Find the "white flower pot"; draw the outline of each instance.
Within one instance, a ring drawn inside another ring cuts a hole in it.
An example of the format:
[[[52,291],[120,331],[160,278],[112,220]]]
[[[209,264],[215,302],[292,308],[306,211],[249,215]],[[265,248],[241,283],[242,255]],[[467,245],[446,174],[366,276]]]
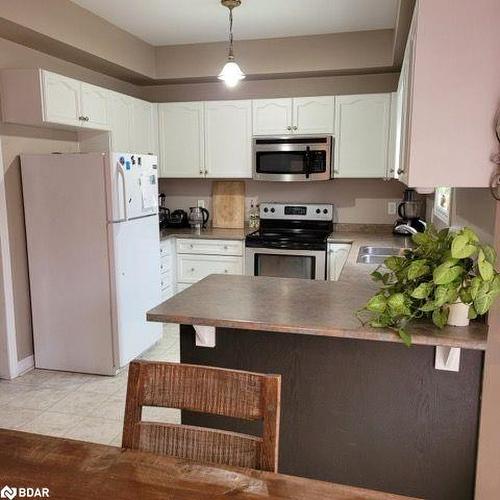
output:
[[[470,305],[459,301],[449,305],[449,312],[447,324],[453,326],[469,326],[469,319],[468,317]]]

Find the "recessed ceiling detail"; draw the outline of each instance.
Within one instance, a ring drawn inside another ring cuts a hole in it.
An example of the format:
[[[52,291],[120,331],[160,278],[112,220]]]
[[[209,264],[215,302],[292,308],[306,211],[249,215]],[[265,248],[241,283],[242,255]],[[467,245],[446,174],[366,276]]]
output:
[[[380,29],[391,29],[395,27],[398,0],[243,0],[238,10],[238,17],[234,28],[238,40],[245,40],[322,34]],[[223,41],[227,40],[227,17],[218,0],[72,0],[73,2],[90,11],[143,40],[154,45],[171,45]]]

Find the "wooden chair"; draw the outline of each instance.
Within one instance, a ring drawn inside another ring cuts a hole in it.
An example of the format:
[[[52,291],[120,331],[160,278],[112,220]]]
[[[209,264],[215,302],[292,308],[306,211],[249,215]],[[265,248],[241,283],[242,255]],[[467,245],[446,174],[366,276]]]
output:
[[[193,365],[162,362],[132,361],[129,370],[122,447],[189,459],[203,463],[230,465],[277,472],[278,454],[281,376]],[[194,426],[141,421],[142,406],[170,407],[249,420],[262,420],[262,437]]]

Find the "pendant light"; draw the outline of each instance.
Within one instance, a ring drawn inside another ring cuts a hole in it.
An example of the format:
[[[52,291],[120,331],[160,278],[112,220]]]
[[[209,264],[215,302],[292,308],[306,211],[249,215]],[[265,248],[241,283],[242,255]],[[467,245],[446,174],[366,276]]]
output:
[[[233,50],[233,9],[241,4],[241,0],[221,0],[221,4],[229,9],[229,52],[227,61],[222,70],[218,76],[218,79],[223,80],[228,87],[235,87],[239,81],[245,78],[245,75],[235,61]]]

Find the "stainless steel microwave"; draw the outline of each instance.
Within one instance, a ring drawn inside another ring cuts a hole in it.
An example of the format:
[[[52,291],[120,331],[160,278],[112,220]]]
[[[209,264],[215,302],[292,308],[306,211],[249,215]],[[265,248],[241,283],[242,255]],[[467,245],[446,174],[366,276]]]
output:
[[[264,181],[311,181],[328,180],[333,177],[333,149],[334,141],[332,136],[275,136],[271,137],[253,137],[253,179]]]

